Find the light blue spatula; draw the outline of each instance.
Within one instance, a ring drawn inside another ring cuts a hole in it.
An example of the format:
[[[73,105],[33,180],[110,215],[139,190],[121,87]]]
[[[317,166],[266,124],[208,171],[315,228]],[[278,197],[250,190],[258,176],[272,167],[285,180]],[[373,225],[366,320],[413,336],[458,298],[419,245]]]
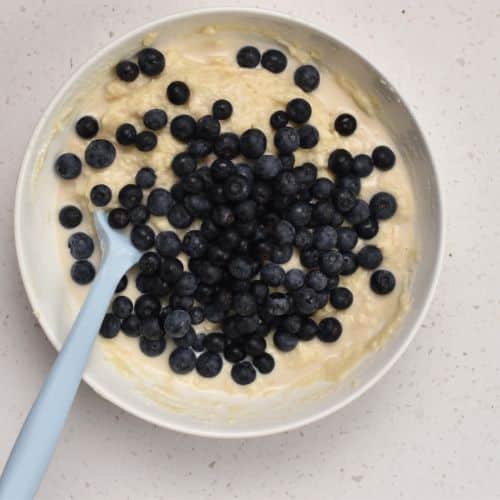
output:
[[[97,334],[117,285],[124,273],[139,260],[141,253],[133,247],[128,238],[109,227],[105,211],[97,211],[94,217],[102,255],[100,268],[81,310],[20,432],[0,479],[0,500],[25,500],[33,498],[45,472],[65,423]]]

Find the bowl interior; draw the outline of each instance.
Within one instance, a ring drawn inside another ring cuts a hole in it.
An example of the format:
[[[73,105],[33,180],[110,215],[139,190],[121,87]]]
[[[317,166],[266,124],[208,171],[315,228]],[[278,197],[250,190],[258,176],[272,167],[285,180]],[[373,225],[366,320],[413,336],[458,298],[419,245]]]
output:
[[[282,395],[271,404],[267,401],[241,402],[248,407],[235,418],[220,418],[226,411],[223,404],[212,406],[210,413],[214,418],[206,418],[206,412],[187,414],[155,403],[135,386],[133,381],[119,374],[96,345],[84,378],[97,392],[129,412],[159,425],[195,434],[226,437],[259,435],[288,429],[312,421],[345,405],[375,382],[392,364],[409,342],[432,294],[440,261],[442,241],[440,198],[436,174],[423,137],[407,108],[386,80],[370,65],[354,52],[328,35],[282,16],[250,10],[226,10],[222,9],[177,16],[148,25],[109,46],[78,71],[56,96],[36,130],[28,149],[20,176],[16,201],[16,240],[21,271],[33,309],[49,339],[59,349],[76,314],[67,299],[64,283],[67,270],[55,264],[59,259],[55,238],[57,221],[55,199],[56,179],[52,173],[53,163],[64,134],[54,134],[54,127],[71,107],[72,99],[100,72],[106,71],[116,60],[138,50],[145,34],[155,31],[165,40],[173,39],[209,24],[225,25],[248,32],[257,31],[295,42],[299,45],[314,50],[322,61],[357,84],[360,89],[378,102],[379,115],[409,167],[416,197],[420,258],[413,281],[413,301],[411,309],[397,331],[383,348],[369,356],[341,382],[323,390],[321,397],[306,390]]]

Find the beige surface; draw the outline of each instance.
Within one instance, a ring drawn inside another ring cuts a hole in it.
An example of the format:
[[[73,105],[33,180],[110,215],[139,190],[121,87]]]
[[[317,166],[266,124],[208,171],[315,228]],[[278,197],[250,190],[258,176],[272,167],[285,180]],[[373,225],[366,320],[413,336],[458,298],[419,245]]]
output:
[[[61,128],[69,130],[68,142],[60,151],[70,151],[83,158],[88,141],[80,139],[72,130],[79,116],[90,114],[98,119],[101,126],[98,137],[112,140],[119,125],[126,122],[134,124],[139,131],[143,129],[142,116],[149,108],[164,108],[170,120],[176,115],[187,113],[198,118],[210,112],[212,103],[219,98],[228,98],[234,109],[232,117],[221,122],[222,131],[233,131],[239,134],[252,127],[261,128],[268,138],[268,152],[274,152],[269,116],[277,109],[285,109],[287,102],[296,97],[306,98],[313,108],[310,123],[318,128],[321,140],[314,149],[296,151],[296,166],[310,160],[318,166],[320,176],[331,178],[327,165],[329,153],[336,148],[347,148],[352,154],[369,153],[379,144],[393,144],[377,118],[360,109],[358,102],[367,100],[355,88],[345,91],[338,82],[342,75],[333,73],[320,63],[321,83],[316,91],[306,94],[293,83],[293,74],[298,64],[314,62],[306,49],[291,46],[289,41],[276,41],[224,27],[211,26],[171,43],[153,42],[166,56],[166,69],[160,77],[153,79],[141,76],[131,84],[120,82],[111,70],[102,81],[92,82],[90,91],[84,90]],[[175,344],[169,342],[165,353],[155,359],[145,357],[138,348],[138,341],[121,334],[111,340],[101,339],[99,343],[112,363],[158,403],[168,407],[198,414],[206,406],[228,404],[232,414],[246,410],[240,396],[261,397],[318,383],[336,381],[372,350],[383,345],[407,311],[411,300],[409,288],[416,257],[414,199],[407,167],[397,151],[397,164],[390,172],[376,170],[362,182],[362,197],[368,201],[378,191],[392,192],[398,200],[398,212],[389,221],[381,222],[379,234],[368,243],[380,246],[384,256],[382,267],[392,270],[397,280],[397,288],[389,296],[376,296],[369,287],[370,272],[360,269],[350,277],[341,277],[341,285],[349,287],[354,295],[354,304],[349,310],[336,312],[330,304],[317,313],[315,320],[334,315],[342,322],[343,334],[337,342],[329,345],[318,340],[302,342],[291,353],[281,353],[272,344],[272,335],[267,337],[270,351],[276,359],[276,366],[271,374],[257,377],[254,383],[243,387],[235,384],[230,375],[231,364],[224,363],[222,374],[212,379],[200,377],[195,371],[183,376],[175,375],[168,367],[167,358]],[[178,179],[170,166],[173,156],[185,149],[185,145],[177,141],[167,131],[158,131],[158,145],[152,152],[142,153],[134,147],[117,146],[117,158],[110,167],[99,170],[84,166],[82,175],[73,181],[60,181],[59,207],[71,202],[84,209],[86,225],[81,229],[91,228],[89,193],[94,185],[104,183],[113,190],[112,206],[118,206],[117,193],[126,183],[133,183],[137,170],[144,165],[154,167],[157,174],[156,186],[170,188]],[[282,74],[276,75],[262,68],[241,69],[234,60],[239,47],[254,43],[263,51],[271,47],[287,46],[288,66]],[[165,98],[165,88],[173,80],[185,81],[191,89],[190,100],[183,106],[174,106]],[[334,119],[342,112],[352,113],[358,120],[357,130],[352,136],[345,138],[336,133],[333,127]],[[71,264],[67,245],[67,236],[73,232],[59,227],[59,243],[62,261],[68,270]],[[88,288],[73,284],[68,276],[67,286],[74,298],[75,313],[80,306]],[[152,217],[149,222],[157,230],[175,230],[164,217]],[[207,321],[195,328],[199,332],[217,331],[217,326]],[[285,268],[302,267],[296,254]],[[127,294],[137,295],[132,279]],[[365,246],[360,239],[356,251]],[[220,392],[225,393],[227,399],[220,399]],[[194,387],[200,392],[193,394],[190,390]]]
[[[372,499],[488,500],[500,497],[499,418],[500,393],[498,355],[500,348],[499,326],[500,234],[495,226],[500,207],[498,164],[500,137],[498,128],[500,19],[497,0],[415,1],[389,0],[377,3],[360,0],[341,2],[278,0],[274,3],[245,3],[285,11],[323,27],[353,46],[384,72],[409,103],[428,138],[443,180],[448,212],[446,261],[434,303],[414,343],[389,374],[363,397],[339,413],[306,428],[272,438],[223,442],[189,437],[155,427],[125,414],[82,385],[62,438],[38,497],[43,500],[92,499],[256,499]],[[1,406],[0,461],[2,465],[55,353],[33,319],[20,282],[13,245],[12,210],[16,175],[31,131],[55,91],[77,67],[108,41],[143,23],[182,9],[213,5],[205,0],[176,2],[161,0],[106,2],[94,0],[4,2],[0,19],[0,58],[4,72],[0,82],[1,180],[0,311],[2,334],[0,353]],[[245,5],[244,1],[222,1],[218,4]]]

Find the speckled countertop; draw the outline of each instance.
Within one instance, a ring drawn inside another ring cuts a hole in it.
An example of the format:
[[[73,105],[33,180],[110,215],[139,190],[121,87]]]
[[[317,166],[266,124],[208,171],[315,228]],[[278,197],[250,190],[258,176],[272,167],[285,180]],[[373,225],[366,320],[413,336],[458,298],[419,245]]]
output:
[[[500,98],[500,5],[497,0],[413,1],[386,0],[382,1],[351,0],[345,2],[278,0],[272,2],[231,0],[217,5],[261,6],[286,12],[323,27],[362,53],[391,79],[410,105],[427,136],[442,175],[448,215],[446,259],[436,297],[418,335],[406,354],[375,388],[341,412],[304,429],[264,439],[221,442],[190,437],[160,429],[129,416],[82,385],[60,443],[38,498],[54,500],[101,498],[124,499],[332,499],[500,499],[500,407],[500,232],[498,218],[500,211],[500,131],[498,113]],[[57,88],[93,53],[114,38],[143,23],[183,9],[214,5],[206,0],[182,1],[20,0],[3,4],[0,19],[0,184],[3,189],[0,214],[0,320],[2,339],[0,346],[0,422],[0,468],[4,462],[25,415],[55,356],[31,312],[17,271],[12,226],[15,181],[24,150],[32,130]]]

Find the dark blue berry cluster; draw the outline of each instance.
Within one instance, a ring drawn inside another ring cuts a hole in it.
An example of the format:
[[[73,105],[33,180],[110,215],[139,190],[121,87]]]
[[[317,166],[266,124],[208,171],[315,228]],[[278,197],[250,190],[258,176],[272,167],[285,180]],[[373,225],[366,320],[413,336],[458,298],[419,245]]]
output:
[[[112,339],[121,329],[127,336],[138,337],[141,351],[148,356],[158,356],[165,350],[168,338],[176,346],[169,356],[170,369],[183,375],[195,369],[202,377],[214,377],[222,370],[223,360],[233,364],[230,374],[236,383],[244,385],[253,382],[257,375],[272,372],[275,361],[267,349],[270,336],[275,347],[284,353],[293,350],[299,342],[316,338],[324,342],[337,342],[343,331],[339,320],[332,316],[317,322],[312,317],[329,302],[337,310],[349,309],[354,299],[352,292],[339,284],[341,277],[353,274],[359,267],[371,271],[370,288],[379,295],[392,292],[396,280],[390,271],[379,269],[383,259],[381,249],[369,244],[354,252],[359,239],[369,240],[377,234],[380,222],[391,217],[397,209],[396,199],[389,193],[377,193],[368,203],[359,197],[362,180],[375,169],[388,170],[394,166],[395,154],[386,146],[378,146],[372,153],[353,156],[346,149],[335,149],[327,159],[331,177],[318,177],[318,167],[310,162],[295,166],[294,151],[315,148],[320,138],[316,128],[308,123],[313,110],[304,98],[296,98],[270,116],[276,154],[270,154],[267,136],[256,127],[239,134],[221,130],[220,120],[231,117],[232,103],[222,99],[215,102],[210,113],[200,118],[181,113],[171,120],[169,132],[186,149],[173,158],[170,167],[179,180],[168,188],[156,185],[156,171],[148,166],[139,168],[134,183],[123,186],[116,195],[119,206],[108,211],[109,226],[118,229],[129,228],[132,244],[143,252],[134,282],[141,295],[133,302],[123,294],[115,298],[101,328],[101,335]],[[69,237],[70,254],[77,260],[70,271],[75,282],[90,283],[96,271],[88,260],[95,248],[91,237],[79,231]],[[273,49],[262,54],[254,47],[243,47],[237,54],[238,65],[249,68],[261,65],[276,74],[286,67],[286,55]],[[93,168],[104,168],[114,161],[114,146],[106,140],[94,140],[87,145],[86,162]],[[55,168],[64,180],[76,177],[81,169],[81,161],[69,152],[58,159]],[[295,82],[308,93],[319,85],[319,74],[313,66],[302,66],[295,71]],[[147,53],[139,56],[139,70],[152,77],[163,70],[164,59],[146,49]],[[148,133],[167,127],[167,114],[159,107],[145,112],[143,121]],[[166,97],[172,104],[183,105],[191,93],[186,84],[175,80],[167,86]],[[83,216],[76,206],[65,206],[58,216],[63,227],[75,228]],[[100,184],[93,187],[89,196],[94,206],[105,207],[113,196],[108,186]],[[138,145],[138,136],[132,125],[121,124],[115,138],[121,145]],[[341,136],[354,133],[357,121],[350,115],[340,115],[333,126]],[[148,222],[151,216],[165,217],[174,229],[186,229],[181,238],[174,230],[156,232]],[[123,81],[133,81],[139,72],[129,60],[118,64],[116,72]],[[80,123],[80,136],[91,140],[97,132],[97,122]],[[215,324],[217,331],[208,334],[196,333],[195,326],[205,321]],[[301,268],[283,269],[295,252],[300,258]],[[117,290],[118,294],[128,285],[125,276]],[[178,256],[187,256],[187,268]]]

